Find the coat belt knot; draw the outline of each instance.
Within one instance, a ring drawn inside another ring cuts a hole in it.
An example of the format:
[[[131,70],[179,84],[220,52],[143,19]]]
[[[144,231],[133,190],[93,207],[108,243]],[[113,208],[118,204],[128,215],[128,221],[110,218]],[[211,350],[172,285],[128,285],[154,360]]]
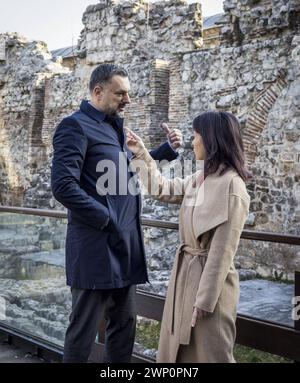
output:
[[[188,245],[184,243],[181,243],[178,250],[179,253],[185,252],[193,256],[197,256],[206,257],[207,259],[208,253],[208,249],[194,248],[193,248]]]

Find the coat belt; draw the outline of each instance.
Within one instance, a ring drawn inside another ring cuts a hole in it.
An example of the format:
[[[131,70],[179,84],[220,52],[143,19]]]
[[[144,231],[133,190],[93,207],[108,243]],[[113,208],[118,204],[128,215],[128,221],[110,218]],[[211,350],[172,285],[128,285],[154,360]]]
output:
[[[175,272],[174,281],[174,285],[173,292],[171,300],[171,308],[172,312],[171,323],[171,332],[173,335],[174,331],[174,306],[175,300],[176,288],[178,269],[178,264],[179,258],[183,253],[187,253],[195,257],[197,257],[195,256],[207,258],[208,254],[208,249],[194,248],[193,248],[188,245],[184,243],[181,243],[177,250],[177,257],[176,255],[174,274]],[[188,267],[185,285],[186,285],[188,281],[189,279],[190,267]],[[189,335],[183,337],[186,339],[184,341],[185,345],[189,340]],[[183,307],[184,305],[185,296],[183,299]],[[184,307],[181,308],[184,310]],[[185,289],[186,286],[183,288]],[[182,319],[181,317],[180,320]]]
[[[197,256],[206,257],[207,259],[208,253],[208,249],[194,248],[193,248],[188,245],[184,243],[182,243],[179,247],[178,252],[180,253],[185,252],[193,256]]]

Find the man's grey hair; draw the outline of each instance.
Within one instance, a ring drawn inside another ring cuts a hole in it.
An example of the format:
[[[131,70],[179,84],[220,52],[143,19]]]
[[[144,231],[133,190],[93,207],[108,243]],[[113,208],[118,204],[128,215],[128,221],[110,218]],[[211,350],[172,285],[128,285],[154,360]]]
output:
[[[113,64],[101,64],[95,68],[92,73],[90,78],[89,87],[91,93],[97,85],[104,85],[108,83],[112,78],[113,76],[117,75],[123,77],[128,77],[128,72],[123,68],[117,65]]]

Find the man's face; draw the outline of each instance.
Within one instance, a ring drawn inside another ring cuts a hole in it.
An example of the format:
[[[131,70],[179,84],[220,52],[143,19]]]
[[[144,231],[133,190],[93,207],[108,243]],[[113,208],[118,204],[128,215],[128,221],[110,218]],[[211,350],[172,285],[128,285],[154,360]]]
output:
[[[129,95],[130,89],[130,85],[128,77],[123,77],[118,75],[114,75],[108,84],[101,86],[96,86],[93,92],[93,100],[100,109],[107,114],[111,116],[117,116],[122,115],[125,109],[126,105],[130,103],[130,99]]]

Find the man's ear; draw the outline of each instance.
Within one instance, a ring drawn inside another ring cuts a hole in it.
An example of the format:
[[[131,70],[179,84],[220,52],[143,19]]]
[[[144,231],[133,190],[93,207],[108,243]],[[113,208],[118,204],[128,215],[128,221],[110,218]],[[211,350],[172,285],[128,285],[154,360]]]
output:
[[[97,85],[97,87],[96,85],[93,91],[94,97],[95,95],[97,99],[101,100],[102,98],[103,91],[103,87],[101,85]]]

